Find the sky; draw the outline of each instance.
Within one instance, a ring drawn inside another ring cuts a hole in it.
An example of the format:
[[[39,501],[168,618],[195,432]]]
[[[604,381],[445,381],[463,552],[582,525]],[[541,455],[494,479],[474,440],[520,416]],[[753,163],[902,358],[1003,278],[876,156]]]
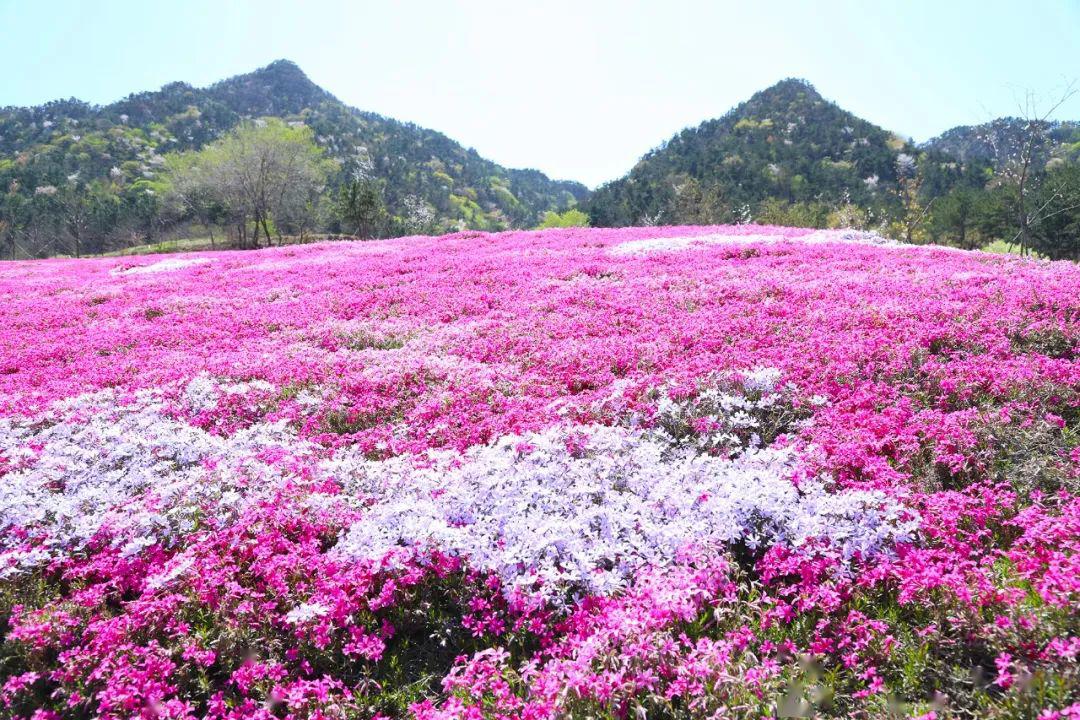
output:
[[[741,2],[674,0],[429,1],[139,0],[0,0],[0,105],[30,105],[72,96],[101,105],[178,79],[200,86],[286,58],[295,61],[313,81],[355,107],[433,128],[507,167],[535,167],[556,178],[578,180],[592,187],[625,174],[639,157],[681,129],[721,115],[750,95],[786,77],[806,78],[827,98],[875,123],[920,142],[951,127],[1015,114],[1031,92],[1040,106],[1050,106],[1070,81],[1080,81],[1080,0],[907,0],[899,2],[745,0]],[[1080,93],[1059,109],[1058,119],[1080,119]]]

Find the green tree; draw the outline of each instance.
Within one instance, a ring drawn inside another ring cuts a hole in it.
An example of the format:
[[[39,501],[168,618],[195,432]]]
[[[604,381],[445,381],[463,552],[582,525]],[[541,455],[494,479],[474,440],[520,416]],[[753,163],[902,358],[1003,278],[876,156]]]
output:
[[[576,208],[572,208],[560,213],[549,211],[545,212],[537,229],[577,227],[589,227],[589,218],[587,214]]]
[[[822,228],[827,226],[831,209],[823,203],[809,202],[800,202],[790,203],[779,199],[771,198],[760,203],[754,216],[754,221],[763,224],[796,227],[807,227]]]
[[[1015,194],[1012,187],[1008,185],[991,184],[980,193],[977,212],[975,213],[973,225],[985,244],[996,240],[1000,240],[1010,245],[1016,242],[1016,225]]]
[[[342,186],[339,193],[336,211],[344,227],[348,228],[359,238],[368,239],[381,236],[385,232],[388,216],[384,195],[384,189],[381,182],[370,179],[355,179]]]
[[[164,188],[165,202],[182,217],[192,218],[207,229],[212,249],[215,245],[214,226],[226,221],[229,216],[225,198],[218,184],[212,176],[213,164],[208,161],[210,153],[186,152],[166,155],[166,180]]]
[[[293,126],[275,118],[265,118],[243,123],[220,139],[187,157],[168,158],[166,162],[167,183],[176,197],[190,208],[193,214],[200,213],[206,218],[211,210],[215,217],[227,215],[235,226],[241,247],[260,244],[260,232],[268,244],[273,244],[272,227],[279,231],[283,226],[304,227],[310,219],[305,217],[315,205],[337,163],[326,158],[323,151],[315,144],[313,131],[305,126]]]
[[[948,243],[964,249],[975,249],[981,245],[980,239],[974,228],[981,192],[965,186],[958,186],[939,198],[933,208],[931,222],[933,232]]]
[[[1065,259],[1080,260],[1080,163],[1067,163],[1055,167],[1047,172],[1045,179],[1033,199],[1034,214],[1032,218],[1031,244],[1034,250],[1052,259]]]

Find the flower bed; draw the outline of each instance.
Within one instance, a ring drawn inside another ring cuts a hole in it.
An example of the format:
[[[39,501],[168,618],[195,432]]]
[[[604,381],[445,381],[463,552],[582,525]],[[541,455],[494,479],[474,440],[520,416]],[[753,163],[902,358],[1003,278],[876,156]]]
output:
[[[484,233],[154,258],[6,263],[0,270],[0,715],[22,718],[445,718],[854,716],[1080,718],[1080,270],[1076,266],[890,243],[862,233],[741,226]]]

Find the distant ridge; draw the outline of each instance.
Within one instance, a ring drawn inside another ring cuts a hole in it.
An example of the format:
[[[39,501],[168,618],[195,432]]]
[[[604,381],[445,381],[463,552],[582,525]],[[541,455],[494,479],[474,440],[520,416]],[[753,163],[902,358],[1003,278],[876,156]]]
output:
[[[921,147],[945,153],[962,162],[986,162],[998,171],[1018,155],[1027,135],[1028,121],[1021,118],[1007,117],[976,125],[955,127],[923,143]],[[1080,139],[1080,122],[1052,122],[1044,122],[1048,142],[1038,150],[1038,159],[1044,163],[1060,145],[1073,143]]]

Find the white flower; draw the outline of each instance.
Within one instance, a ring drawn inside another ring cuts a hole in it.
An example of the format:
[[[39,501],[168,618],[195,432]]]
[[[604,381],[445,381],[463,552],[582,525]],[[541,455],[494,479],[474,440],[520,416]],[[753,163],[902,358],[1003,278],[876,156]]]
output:
[[[897,173],[902,177],[909,177],[914,175],[917,169],[917,163],[915,157],[906,153],[898,153],[896,160]]]
[[[873,492],[828,493],[821,482],[792,483],[800,461],[792,449],[750,448],[733,458],[702,456],[687,448],[674,450],[655,435],[623,428],[589,426],[512,437],[466,452],[463,463],[445,454],[424,467],[407,458],[371,462],[349,452],[323,465],[327,473],[346,485],[367,512],[339,541],[334,552],[355,559],[377,559],[397,554],[406,556],[430,547],[467,558],[472,567],[497,573],[508,588],[535,589],[557,604],[569,591],[606,594],[621,586],[638,568],[672,564],[680,551],[690,547],[721,549],[725,544],[742,541],[751,546],[780,542],[798,546],[814,538],[830,543],[842,557],[881,552],[897,540],[909,538],[917,526],[888,496]],[[585,442],[581,452],[567,450],[571,437]]]
[[[164,272],[205,264],[211,261],[206,258],[175,258],[113,271],[116,275],[127,275],[146,274]]]
[[[769,367],[757,367],[746,374],[743,381],[743,386],[746,391],[750,393],[770,393],[777,389],[782,375],[780,369]]]
[[[310,602],[312,603],[304,603],[290,610],[285,616],[286,623],[294,624],[301,624],[326,615],[330,610],[322,604]]]

